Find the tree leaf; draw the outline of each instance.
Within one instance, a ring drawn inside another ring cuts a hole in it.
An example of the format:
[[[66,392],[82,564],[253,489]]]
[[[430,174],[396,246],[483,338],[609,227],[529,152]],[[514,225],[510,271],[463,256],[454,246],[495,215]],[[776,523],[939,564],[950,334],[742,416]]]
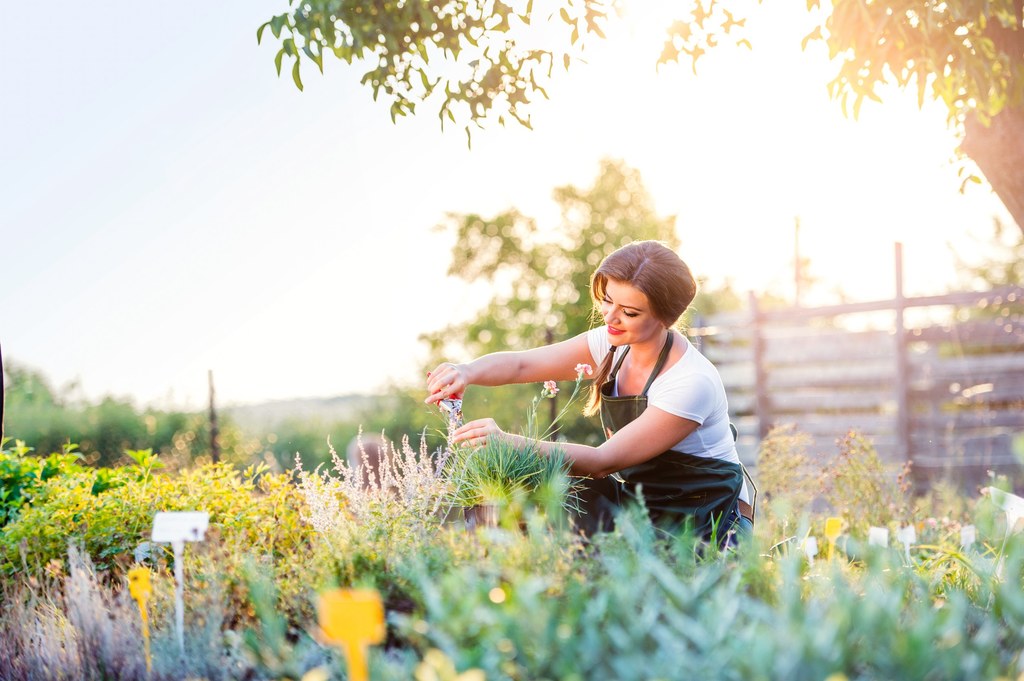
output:
[[[277,53],[275,57],[275,65],[278,77],[280,76],[283,56],[284,56],[285,52],[284,48],[281,48]]]
[[[292,70],[292,77],[295,84],[300,91],[304,90],[300,75],[300,61],[297,55]]]
[[[562,19],[565,23],[570,25],[574,24],[574,23],[569,14],[567,10],[563,6],[560,10],[560,14]]]
[[[823,38],[822,34],[821,25],[814,27],[814,30],[809,33],[802,39],[801,44],[801,50],[805,51],[810,41],[815,40],[820,40]]]
[[[269,21],[258,27],[256,35],[257,37],[257,43],[260,45],[263,31],[270,25]]]

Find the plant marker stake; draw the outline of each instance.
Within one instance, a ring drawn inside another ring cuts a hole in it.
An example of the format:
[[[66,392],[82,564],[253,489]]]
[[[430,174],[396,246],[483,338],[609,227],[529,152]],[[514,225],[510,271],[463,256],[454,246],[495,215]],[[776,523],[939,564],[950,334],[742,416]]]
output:
[[[814,558],[818,553],[817,539],[813,536],[807,536],[802,543],[803,549],[810,566],[814,566]]]
[[[171,543],[174,553],[174,571],[176,584],[175,595],[175,618],[179,650],[184,656],[184,605],[183,600],[184,588],[183,553],[185,541],[202,541],[208,526],[209,516],[207,512],[160,512],[155,515],[151,539],[154,542]]]
[[[967,550],[971,548],[976,541],[976,529],[974,525],[965,525],[961,527],[960,536],[960,542],[962,550]]]
[[[835,543],[842,531],[842,519],[838,517],[830,517],[826,519],[825,528],[825,535],[829,542],[829,552],[828,557],[831,562],[833,556]]]
[[[326,641],[343,649],[348,663],[348,680],[353,681],[368,681],[368,672],[366,649],[368,645],[383,642],[385,637],[384,610],[378,591],[370,589],[334,589],[320,594],[317,602],[318,620]]]
[[[869,527],[868,538],[868,544],[870,545],[882,547],[887,547],[889,543],[889,532],[888,528],[874,527]]]
[[[136,567],[128,570],[129,593],[137,603],[140,613],[144,643],[144,649],[146,661],[147,674],[152,672],[149,622],[146,604],[151,593],[151,577],[149,569],[144,567]]]
[[[904,545],[906,562],[909,566],[911,560],[909,551],[910,545],[916,541],[916,531],[914,526],[912,523],[899,529],[897,533],[897,539]]]
[[[1006,528],[994,576],[1000,579],[1004,560],[1005,547],[1010,535],[1016,531],[1016,527],[1020,518],[1024,517],[1024,499],[1016,495],[1004,491],[991,485],[987,491],[994,504],[1006,514]]]

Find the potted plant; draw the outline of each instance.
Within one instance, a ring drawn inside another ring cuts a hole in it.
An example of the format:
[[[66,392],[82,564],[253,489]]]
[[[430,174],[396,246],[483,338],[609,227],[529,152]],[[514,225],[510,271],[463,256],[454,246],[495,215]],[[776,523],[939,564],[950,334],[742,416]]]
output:
[[[573,392],[563,408],[543,433],[538,433],[536,415],[541,400],[554,397],[559,390],[554,381],[546,381],[539,396],[532,401],[527,420],[527,445],[518,445],[510,440],[498,438],[490,439],[481,447],[451,447],[446,465],[450,478],[453,505],[463,508],[467,527],[473,529],[480,526],[493,527],[501,523],[513,526],[523,525],[528,510],[542,513],[551,519],[565,511],[578,510],[578,486],[569,472],[571,464],[563,450],[557,448],[545,455],[540,452],[536,442],[550,436],[559,420],[577,397],[583,377],[593,372],[588,365],[579,365]]]

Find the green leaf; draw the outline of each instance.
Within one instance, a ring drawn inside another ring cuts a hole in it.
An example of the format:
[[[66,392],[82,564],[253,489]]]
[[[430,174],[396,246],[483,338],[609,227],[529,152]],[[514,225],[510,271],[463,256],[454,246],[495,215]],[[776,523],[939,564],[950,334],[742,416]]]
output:
[[[285,53],[284,48],[281,48],[278,52],[275,57],[275,65],[278,77],[280,76],[282,64],[282,60]]]
[[[273,17],[269,22],[275,38],[279,38],[282,30],[286,24],[288,17],[287,13]]]
[[[301,91],[303,90],[303,86],[300,75],[300,62],[297,56],[292,69],[292,77],[295,84],[297,88]]]
[[[270,25],[269,21],[258,27],[257,32],[257,43],[260,45],[263,31]]]

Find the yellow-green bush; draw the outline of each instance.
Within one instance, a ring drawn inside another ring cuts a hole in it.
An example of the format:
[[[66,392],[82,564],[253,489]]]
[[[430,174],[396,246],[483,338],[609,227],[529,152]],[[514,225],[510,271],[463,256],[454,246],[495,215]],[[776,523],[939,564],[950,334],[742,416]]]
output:
[[[135,562],[136,549],[142,546],[149,562],[158,568],[170,568],[174,561],[168,546],[146,547],[155,514],[162,511],[207,511],[210,515],[210,531],[205,542],[191,551],[198,556],[218,555],[216,570],[226,578],[233,591],[228,616],[245,618],[244,591],[239,575],[243,556],[256,556],[278,584],[283,608],[305,607],[297,594],[311,587],[315,570],[311,537],[314,530],[302,519],[304,503],[289,474],[269,474],[264,467],[251,467],[242,472],[227,464],[210,464],[168,475],[152,472],[153,457],[145,464],[113,469],[80,469],[46,480],[34,492],[33,500],[0,532],[0,574],[6,580],[62,570],[69,544],[79,546],[108,579],[119,579],[125,569]],[[201,572],[202,559],[187,566]]]

